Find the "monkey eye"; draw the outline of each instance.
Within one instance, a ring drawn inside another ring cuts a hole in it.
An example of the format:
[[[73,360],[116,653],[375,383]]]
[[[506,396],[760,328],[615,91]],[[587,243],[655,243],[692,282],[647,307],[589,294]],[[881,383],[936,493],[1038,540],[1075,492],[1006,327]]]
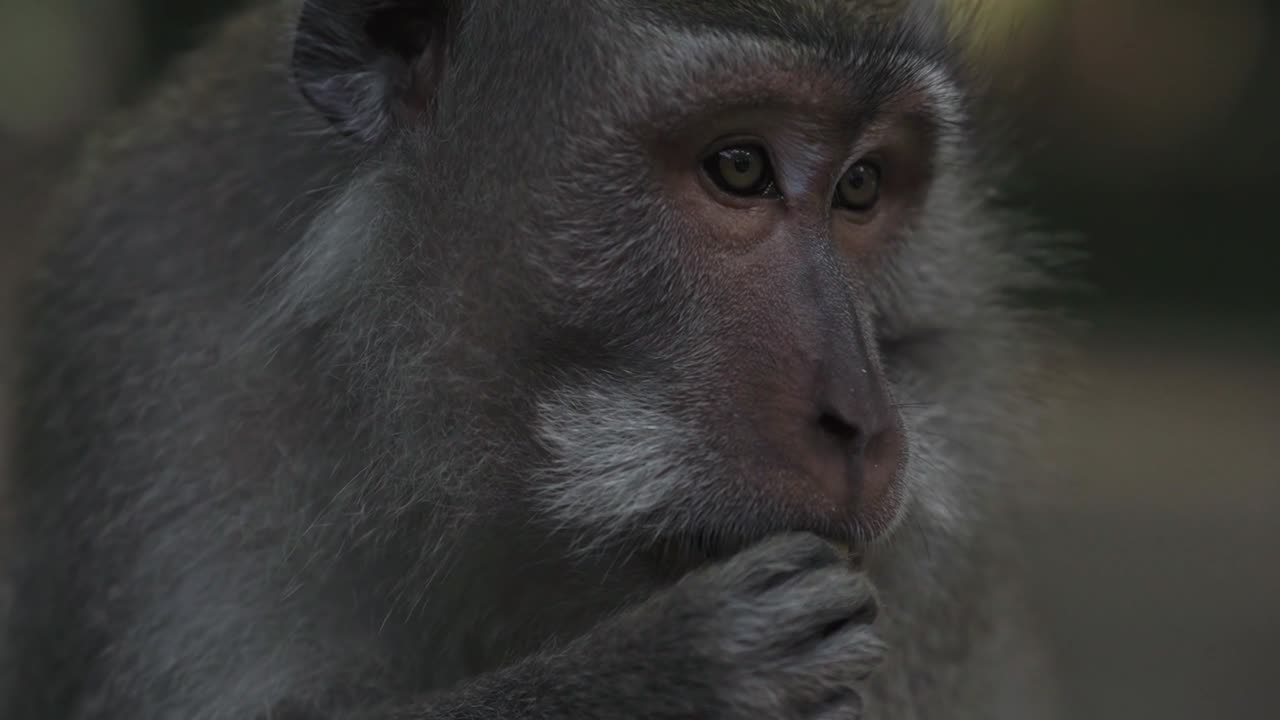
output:
[[[872,209],[878,201],[881,187],[881,172],[878,166],[868,161],[860,161],[851,167],[839,181],[834,202],[835,206],[858,212],[865,212]]]
[[[703,163],[704,170],[713,182],[723,191],[739,197],[777,197],[778,193],[772,168],[765,150],[757,145],[738,145],[721,149],[709,156]]]

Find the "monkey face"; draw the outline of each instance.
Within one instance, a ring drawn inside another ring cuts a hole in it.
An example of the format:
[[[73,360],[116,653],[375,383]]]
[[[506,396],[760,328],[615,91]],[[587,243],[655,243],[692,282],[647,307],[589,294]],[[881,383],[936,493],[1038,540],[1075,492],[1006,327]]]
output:
[[[535,491],[560,519],[615,531],[640,529],[653,538],[694,536],[702,546],[732,548],[774,532],[808,529],[840,542],[865,543],[891,530],[907,505],[906,469],[912,446],[880,346],[876,286],[883,286],[925,205],[939,151],[941,118],[955,111],[943,96],[936,68],[921,68],[909,55],[886,51],[875,60],[833,47],[806,53],[744,37],[709,35],[675,58],[651,53],[646,62],[653,77],[614,76],[600,86],[632,82],[651,91],[625,111],[597,122],[593,142],[563,165],[564,187],[579,188],[568,176],[593,167],[591,191],[545,203],[571,212],[548,223],[548,252],[566,291],[552,314],[594,331],[574,336],[577,343],[596,338],[595,365],[557,374],[562,379],[539,398],[537,426],[550,462]],[[583,226],[583,218],[608,218],[597,226]]]

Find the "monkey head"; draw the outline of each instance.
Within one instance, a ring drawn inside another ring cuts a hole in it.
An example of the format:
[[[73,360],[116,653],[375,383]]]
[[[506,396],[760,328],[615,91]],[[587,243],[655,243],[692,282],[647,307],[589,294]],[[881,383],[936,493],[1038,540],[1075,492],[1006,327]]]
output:
[[[364,223],[329,223],[327,243],[361,249],[316,257],[382,255],[381,276],[339,307],[379,308],[349,323],[346,336],[366,345],[374,333],[401,357],[451,358],[447,364],[401,362],[396,370],[363,366],[360,387],[384,399],[383,413],[416,416],[421,433],[462,403],[488,418],[449,431],[495,479],[489,488],[537,505],[547,522],[596,541],[623,537],[682,542],[719,552],[786,530],[812,531],[836,541],[863,545],[891,531],[911,506],[930,462],[928,418],[906,412],[920,402],[942,410],[988,394],[981,370],[960,381],[945,374],[948,352],[975,355],[974,345],[947,345],[944,338],[992,309],[998,262],[974,213],[981,202],[966,161],[964,97],[930,15],[905,3],[612,0],[605,2],[441,0],[314,0],[304,3],[292,62],[300,91],[365,158],[340,207],[365,206]],[[912,342],[935,342],[928,368],[911,358]],[[433,376],[430,398],[406,368]],[[348,272],[375,265],[351,260]]]

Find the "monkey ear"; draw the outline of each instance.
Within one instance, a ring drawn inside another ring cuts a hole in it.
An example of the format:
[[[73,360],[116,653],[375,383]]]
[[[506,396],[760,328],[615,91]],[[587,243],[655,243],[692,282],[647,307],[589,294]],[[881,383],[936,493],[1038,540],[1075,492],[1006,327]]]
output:
[[[292,60],[293,78],[303,96],[342,133],[366,143],[375,143],[386,137],[394,127],[416,121],[425,121],[445,67],[450,32],[451,0],[306,0],[303,4],[296,31]]]

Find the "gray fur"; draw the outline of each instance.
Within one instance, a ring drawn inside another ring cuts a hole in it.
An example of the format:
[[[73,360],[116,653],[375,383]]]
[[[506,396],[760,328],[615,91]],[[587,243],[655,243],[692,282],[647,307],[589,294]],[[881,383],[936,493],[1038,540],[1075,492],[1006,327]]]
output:
[[[1036,657],[1007,568],[1006,522],[1022,483],[1018,462],[1032,434],[1044,319],[1020,306],[1016,293],[1048,286],[1034,256],[1041,244],[993,210],[957,67],[921,15],[905,22],[870,18],[851,1],[461,0],[449,4],[458,33],[424,125],[403,127],[391,94],[403,77],[363,84],[334,130],[295,90],[287,34],[298,8],[265,3],[233,20],[217,40],[185,60],[156,98],[108,123],[48,225],[53,244],[27,297],[17,451],[15,601],[1,647],[0,716],[17,720],[516,718],[1033,718],[1006,685]],[[883,276],[849,279],[848,294],[866,305],[857,329],[888,373],[912,443],[906,478],[907,511],[855,572],[812,535],[765,536],[809,528],[739,485],[722,437],[698,418],[719,399],[708,369],[725,359],[716,334],[734,319],[699,310],[696,276],[671,261],[676,225],[635,172],[650,132],[737,82],[751,88],[759,66],[818,68],[841,75],[869,106],[911,85],[931,97],[941,132],[935,184]],[[696,536],[742,551],[709,565],[687,541]],[[373,70],[361,65],[315,90],[326,94]]]

